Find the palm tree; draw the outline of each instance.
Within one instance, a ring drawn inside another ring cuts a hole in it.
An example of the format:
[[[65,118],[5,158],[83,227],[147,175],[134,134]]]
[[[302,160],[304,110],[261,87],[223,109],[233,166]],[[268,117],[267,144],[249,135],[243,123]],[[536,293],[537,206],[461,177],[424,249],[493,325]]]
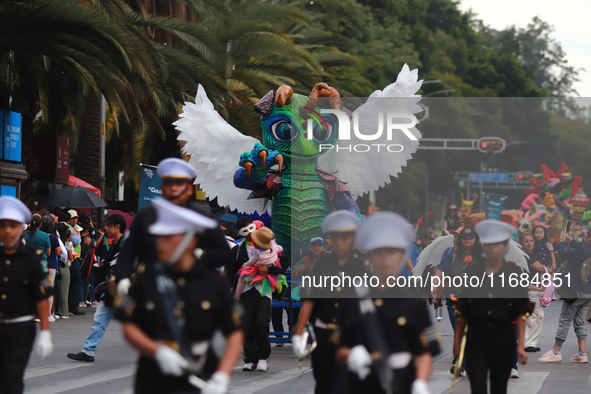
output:
[[[54,2],[43,0],[6,0],[0,6],[0,68],[8,83],[1,87],[2,106],[23,112],[23,154],[28,172],[34,171],[31,159],[33,127],[34,120],[39,119],[41,133],[44,128],[62,134],[70,134],[75,144],[86,97],[104,94],[108,101],[120,108],[122,117],[129,122],[141,123],[146,110],[139,105],[136,98],[151,98],[159,105],[158,110],[162,111],[162,101],[157,78],[162,72],[162,63],[157,61],[159,55],[152,47],[140,41],[126,30],[125,25],[107,21],[96,6],[83,1],[70,1],[67,7],[60,7]],[[105,0],[103,10],[112,11],[117,5],[117,1]],[[24,200],[32,197],[33,190],[24,186]]]

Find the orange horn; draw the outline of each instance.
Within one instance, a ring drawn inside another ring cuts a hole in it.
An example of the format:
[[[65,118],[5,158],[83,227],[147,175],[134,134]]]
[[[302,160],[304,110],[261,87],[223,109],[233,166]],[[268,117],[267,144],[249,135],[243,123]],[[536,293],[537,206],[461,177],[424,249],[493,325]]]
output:
[[[249,161],[248,161],[243,164],[243,165],[246,171],[247,178],[250,178],[251,174],[252,166],[253,168],[253,163]]]
[[[318,83],[313,88],[306,103],[301,109],[300,111],[305,118],[308,116],[305,115],[312,113],[312,112],[318,104],[318,99],[322,97],[329,98],[330,107],[333,109],[340,109],[340,95],[336,89],[327,85],[326,83]]]
[[[281,85],[277,90],[275,94],[275,105],[277,108],[281,108],[285,105],[290,104],[293,98],[293,90],[290,86],[286,85]]]
[[[262,150],[259,154],[258,156],[262,159],[262,169],[264,169],[266,164],[266,159],[268,155],[268,152],[266,150]]]

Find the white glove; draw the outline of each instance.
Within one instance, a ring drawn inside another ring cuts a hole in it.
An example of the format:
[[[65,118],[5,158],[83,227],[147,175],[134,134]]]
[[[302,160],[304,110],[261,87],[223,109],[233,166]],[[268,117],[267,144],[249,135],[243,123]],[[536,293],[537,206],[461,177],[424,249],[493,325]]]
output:
[[[347,359],[347,365],[349,370],[357,374],[362,381],[370,374],[370,366],[372,363],[372,359],[370,354],[367,350],[363,345],[357,345],[351,349],[349,355]]]
[[[37,335],[34,347],[35,353],[39,355],[43,359],[44,359],[51,354],[53,349],[53,345],[51,337],[51,334],[49,330],[41,330]]]
[[[202,389],[201,394],[226,394],[228,390],[230,380],[230,376],[224,372],[219,371],[214,373],[210,379],[207,382],[206,386]]]
[[[301,335],[293,335],[291,339],[292,339],[292,347],[294,354],[297,358],[302,358],[303,354],[303,350],[302,337]]]
[[[412,394],[430,394],[430,392],[428,388],[427,382],[423,380],[415,380],[412,385]]]
[[[179,377],[183,375],[183,369],[188,367],[188,361],[182,357],[179,353],[167,346],[161,345],[155,354],[155,358],[163,374],[168,375]]]
[[[128,293],[128,291],[131,285],[130,279],[126,278],[124,279],[123,279],[118,283],[117,288],[118,295],[123,296],[127,295]]]

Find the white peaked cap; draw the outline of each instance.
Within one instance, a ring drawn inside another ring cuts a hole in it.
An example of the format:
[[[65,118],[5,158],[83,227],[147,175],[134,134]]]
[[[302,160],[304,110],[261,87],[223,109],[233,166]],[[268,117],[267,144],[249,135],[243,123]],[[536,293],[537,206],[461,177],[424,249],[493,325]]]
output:
[[[356,242],[360,250],[368,252],[382,248],[394,248],[406,250],[410,248],[414,241],[414,232],[409,222],[401,216],[391,212],[381,211],[371,215],[367,219],[361,226],[356,235]]]
[[[189,232],[202,233],[206,230],[217,227],[217,221],[214,220],[187,208],[181,207],[161,198],[154,201],[153,204],[157,212],[157,221],[149,227],[149,233],[156,235],[167,235],[184,234]]]
[[[360,219],[356,215],[351,212],[343,210],[338,210],[340,211],[335,211],[326,216],[322,223],[322,228],[326,233],[339,232],[353,232],[357,231],[361,224]]]
[[[503,242],[508,240],[518,231],[517,228],[505,222],[494,219],[487,219],[476,224],[475,229],[480,237],[480,242],[483,244],[491,244]]]
[[[15,221],[21,223],[28,223],[31,217],[31,213],[27,206],[19,200],[13,197],[8,196],[0,197],[0,220],[10,220]]]
[[[161,161],[158,165],[157,174],[162,179],[171,178],[192,180],[196,178],[197,173],[193,166],[181,159],[177,158],[168,158]]]

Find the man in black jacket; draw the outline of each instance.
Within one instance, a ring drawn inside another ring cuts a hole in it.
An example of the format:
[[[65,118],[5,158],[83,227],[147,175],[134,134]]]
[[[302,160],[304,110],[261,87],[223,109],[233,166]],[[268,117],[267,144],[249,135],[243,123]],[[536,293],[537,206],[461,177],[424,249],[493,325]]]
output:
[[[271,318],[271,293],[261,294],[261,289],[255,286],[247,285],[239,298],[244,310],[244,315],[242,321],[245,336],[244,345],[244,362],[243,371],[268,371],[268,361],[271,351],[269,336],[269,326]],[[255,225],[250,217],[246,216],[240,218],[237,224],[240,235],[244,237],[232,250],[236,259],[227,267],[228,275],[233,275],[250,259],[250,255],[254,250],[251,234],[259,226]],[[278,275],[286,271],[290,264],[288,256],[284,253],[280,257],[280,267],[272,266],[259,266],[259,273],[263,275],[269,274]]]
[[[107,257],[101,264],[102,280],[95,290],[99,303],[94,316],[90,335],[85,341],[82,352],[76,353],[68,353],[67,357],[71,359],[79,361],[94,362],[94,353],[98,344],[101,340],[109,323],[114,315],[115,309],[112,305],[112,303],[106,302],[109,298],[107,294],[107,286],[114,276],[119,254],[120,243],[126,228],[126,222],[122,215],[117,214],[113,214],[106,217],[103,224],[105,234],[109,237],[114,239],[114,243],[110,248]]]
[[[156,263],[155,236],[148,232],[148,227],[156,221],[156,210],[151,205],[139,211],[134,220],[129,231],[126,235],[117,267],[116,280],[118,284],[117,290],[120,295],[126,295],[131,284],[130,277],[137,268],[143,270],[150,268]],[[199,213],[211,218],[211,214],[208,210],[201,207],[193,200],[194,191],[193,184],[196,174],[195,169],[185,161],[177,158],[169,158],[160,162],[158,166],[158,174],[162,180],[162,197],[167,200],[177,205],[191,209]],[[202,254],[199,261],[212,269],[221,268],[233,259],[231,252],[220,226],[205,232],[200,242],[202,249]]]

